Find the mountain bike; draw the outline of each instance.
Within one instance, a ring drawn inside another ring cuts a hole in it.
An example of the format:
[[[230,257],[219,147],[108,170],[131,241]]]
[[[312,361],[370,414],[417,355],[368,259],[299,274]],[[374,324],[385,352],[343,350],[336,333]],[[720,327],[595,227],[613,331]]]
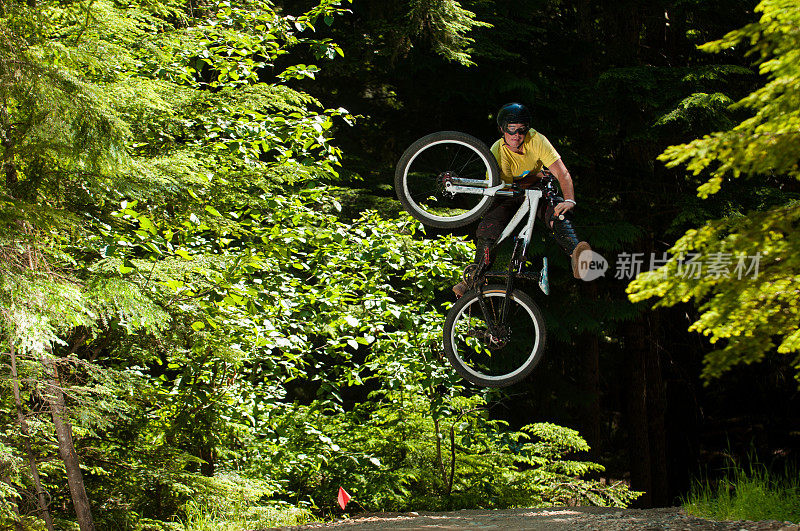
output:
[[[461,376],[474,384],[491,387],[504,387],[521,381],[531,372],[542,358],[546,341],[546,329],[541,311],[529,295],[514,286],[518,279],[534,279],[545,294],[549,294],[547,257],[543,257],[543,266],[539,272],[526,271],[526,251],[530,242],[538,205],[541,200],[552,201],[557,194],[554,177],[545,170],[545,177],[534,187],[523,189],[501,183],[499,167],[494,156],[484,143],[472,136],[456,131],[442,131],[420,138],[407,149],[399,160],[395,174],[396,192],[405,209],[425,225],[452,230],[475,221],[489,208],[496,197],[524,195],[524,202],[500,235],[495,247],[507,238],[525,218],[524,224],[514,239],[513,251],[506,271],[489,271],[490,249],[480,263],[467,265],[462,274],[469,290],[449,309],[444,325],[444,349],[449,362]],[[499,278],[505,281],[489,283],[488,278]]]

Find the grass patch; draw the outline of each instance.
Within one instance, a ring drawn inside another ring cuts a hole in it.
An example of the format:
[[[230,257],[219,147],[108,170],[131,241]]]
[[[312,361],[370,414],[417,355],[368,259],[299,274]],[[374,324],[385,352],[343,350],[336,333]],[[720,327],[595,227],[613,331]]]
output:
[[[196,477],[192,486],[193,497],[183,504],[180,511],[181,516],[179,520],[171,523],[170,530],[177,529],[181,531],[252,531],[283,526],[300,525],[317,520],[308,508],[294,506],[285,502],[273,501],[271,497],[275,489],[275,483],[239,475],[235,473],[224,472],[212,477]]]
[[[724,477],[716,482],[706,479],[694,483],[687,498],[683,500],[683,505],[688,514],[714,520],[770,520],[800,522],[800,480],[796,471],[787,468],[783,474],[772,473],[761,464],[753,464],[748,471],[736,466],[728,468]]]
[[[233,510],[229,509],[220,510],[219,508],[206,505],[190,504],[182,527],[187,531],[249,531],[286,526],[301,525],[317,520],[309,510],[292,506],[278,507],[238,507]]]

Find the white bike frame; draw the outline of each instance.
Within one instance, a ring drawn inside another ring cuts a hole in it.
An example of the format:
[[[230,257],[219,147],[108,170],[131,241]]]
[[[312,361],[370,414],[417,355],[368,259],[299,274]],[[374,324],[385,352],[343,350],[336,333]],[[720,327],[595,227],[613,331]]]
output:
[[[498,244],[510,235],[527,214],[527,219],[525,225],[518,235],[523,241],[522,255],[524,256],[531,238],[534,223],[539,202],[543,195],[541,190],[535,189],[524,189],[525,200],[503,231],[496,242]],[[476,195],[493,196],[499,195],[506,196],[513,196],[515,192],[507,189],[508,185],[504,184],[487,188],[485,180],[480,180],[457,178],[453,178],[445,183],[445,191],[452,193],[463,193]]]

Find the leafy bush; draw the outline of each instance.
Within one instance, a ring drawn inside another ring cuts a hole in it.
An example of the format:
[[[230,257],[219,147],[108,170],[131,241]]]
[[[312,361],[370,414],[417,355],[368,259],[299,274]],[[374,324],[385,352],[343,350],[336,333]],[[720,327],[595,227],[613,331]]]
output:
[[[345,413],[335,413],[312,406],[291,408],[277,431],[284,435],[271,458],[261,463],[263,474],[286,478],[287,493],[293,499],[307,499],[314,508],[330,508],[340,485],[350,493],[357,509],[372,511],[397,511],[582,504],[624,507],[639,495],[622,484],[608,485],[584,477],[603,470],[601,465],[572,459],[569,455],[589,449],[586,442],[573,430],[546,423],[529,425],[518,431],[508,430],[504,422],[488,419],[485,399],[482,395],[460,396],[454,393],[437,397],[444,402],[437,412],[432,410],[432,400],[418,392],[388,393],[378,402],[364,403]]]

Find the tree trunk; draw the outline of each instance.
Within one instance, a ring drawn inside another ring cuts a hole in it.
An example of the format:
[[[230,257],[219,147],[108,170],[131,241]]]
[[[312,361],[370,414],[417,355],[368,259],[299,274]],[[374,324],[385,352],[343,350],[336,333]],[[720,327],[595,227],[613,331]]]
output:
[[[42,516],[49,531],[54,531],[52,519],[49,513],[47,496],[42,487],[35,456],[32,451],[30,432],[22,407],[17,366],[17,361],[13,339],[9,338],[11,365],[12,386],[16,408],[17,417],[25,447],[28,461],[31,470],[31,474],[37,494],[37,503]]]
[[[584,334],[582,344],[584,344],[582,366],[582,388],[588,398],[582,409],[582,417],[581,422],[582,434],[589,444],[595,457],[599,456],[601,436],[601,421],[602,413],[600,403],[600,386],[599,339],[596,332],[588,332]],[[594,301],[599,297],[596,283],[584,283],[583,295],[586,300]]]
[[[665,426],[666,394],[663,379],[657,340],[651,340],[645,366],[647,386],[646,404],[647,410],[651,464],[651,501],[654,506],[668,506],[669,502],[666,456],[666,430]],[[657,311],[650,315],[650,331],[653,337],[659,337],[659,324],[660,316]]]
[[[44,357],[42,361],[45,369],[51,373],[50,388],[47,398],[51,411],[58,441],[59,453],[64,463],[67,475],[68,482],[79,526],[82,531],[94,531],[95,528],[88,498],[80,469],[78,456],[75,450],[71,425],[67,419],[65,402],[59,377],[57,365],[53,359]]]
[[[594,79],[596,75],[597,63],[597,55],[594,51],[596,46],[594,35],[594,17],[592,13],[592,2],[589,0],[576,0],[576,8],[578,16],[578,38],[581,45],[581,56],[580,61],[582,77],[586,83]]]
[[[601,418],[602,414],[600,404],[599,351],[599,341],[596,334],[591,334],[587,339],[585,346],[583,377],[584,377],[583,387],[589,398],[588,402],[584,409],[583,434],[590,446],[594,456],[599,456],[601,440]]]
[[[436,461],[440,471],[442,479],[443,484],[446,485],[448,481],[447,474],[443,460],[441,448],[441,433],[439,421],[437,417],[433,416],[433,420],[435,433],[434,433],[436,440]]]
[[[206,477],[213,477],[215,473],[215,457],[214,446],[212,442],[205,438],[203,438],[201,442],[201,446],[199,450],[200,458],[202,460],[200,468],[201,474]]]
[[[649,508],[652,504],[651,492],[652,484],[648,413],[647,415],[646,351],[644,323],[640,317],[628,326],[627,333],[628,341],[626,346],[629,375],[628,395],[627,400],[628,406],[627,411],[629,434],[629,451],[631,478],[631,487],[635,490],[640,490],[646,493],[636,501],[640,505]]]
[[[15,186],[18,182],[18,176],[17,172],[16,167],[12,162],[8,162],[3,164],[3,170],[6,176],[6,185],[9,192],[13,198],[14,194]]]
[[[0,107],[0,144],[3,148],[2,169],[6,179],[6,187],[10,195],[14,197],[15,186],[18,182],[18,176],[16,166],[13,161],[13,143],[11,139],[11,127],[7,107],[4,101]]]
[[[608,46],[609,55],[613,58],[615,66],[629,66],[639,64],[640,40],[641,23],[640,18],[640,7],[639,2],[632,0],[605,0],[601,3],[602,7],[601,19],[606,31],[605,40]]]

